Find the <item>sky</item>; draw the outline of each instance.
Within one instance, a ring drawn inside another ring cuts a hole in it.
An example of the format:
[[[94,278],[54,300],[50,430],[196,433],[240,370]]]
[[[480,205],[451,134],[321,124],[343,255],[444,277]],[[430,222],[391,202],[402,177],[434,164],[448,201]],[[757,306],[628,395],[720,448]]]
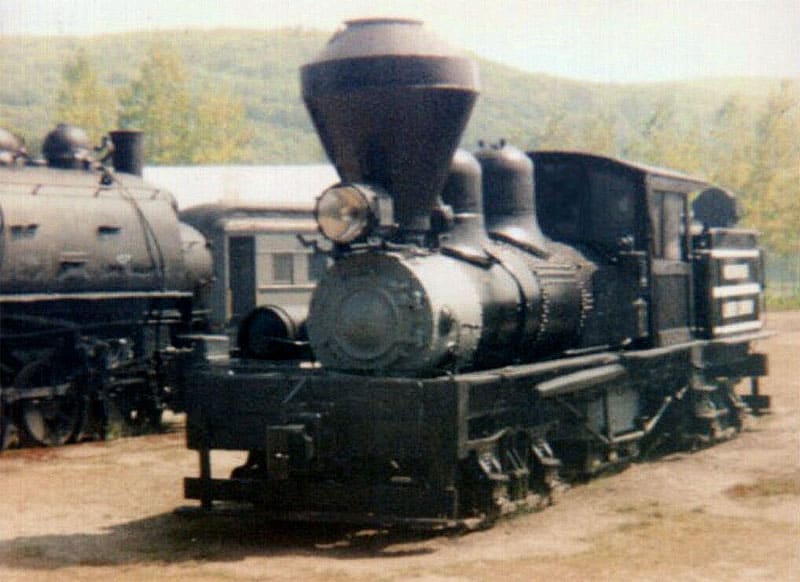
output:
[[[453,44],[480,56],[524,70],[599,82],[643,82],[737,76],[800,77],[800,0],[362,0],[0,0],[0,35],[89,35],[147,29],[234,28],[266,29],[288,27],[334,31],[344,20],[376,16],[416,17]]]

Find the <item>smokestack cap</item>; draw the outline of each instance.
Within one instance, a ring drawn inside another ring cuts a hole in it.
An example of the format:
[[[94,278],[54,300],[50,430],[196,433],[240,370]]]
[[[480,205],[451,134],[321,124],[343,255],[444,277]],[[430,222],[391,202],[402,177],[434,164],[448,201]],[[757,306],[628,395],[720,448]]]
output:
[[[346,21],[344,27],[339,29],[329,41],[325,48],[309,65],[325,62],[357,58],[374,58],[386,56],[415,56],[419,57],[430,56],[463,58],[462,53],[425,28],[423,22],[415,19],[399,18],[366,18]],[[465,83],[473,83],[472,79],[468,76]],[[469,75],[474,74],[470,71],[464,71]]]

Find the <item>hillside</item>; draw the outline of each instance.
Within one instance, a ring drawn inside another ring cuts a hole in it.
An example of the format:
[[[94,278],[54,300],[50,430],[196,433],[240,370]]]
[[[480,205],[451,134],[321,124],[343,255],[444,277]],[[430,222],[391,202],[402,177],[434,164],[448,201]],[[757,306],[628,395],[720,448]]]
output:
[[[299,96],[298,66],[312,58],[328,39],[329,33],[292,29],[259,32],[238,30],[146,32],[87,37],[0,37],[0,124],[25,136],[32,151],[36,151],[45,132],[61,120],[53,117],[64,64],[79,48],[87,52],[102,82],[118,91],[127,85],[135,76],[148,48],[156,41],[174,48],[182,57],[195,93],[222,86],[243,103],[254,137],[247,151],[237,161],[248,163],[292,163],[321,161],[324,157]],[[574,137],[563,145],[578,148],[574,135],[597,118],[606,119],[613,125],[616,154],[627,154],[632,138],[658,107],[668,102],[680,124],[702,128],[708,125],[714,114],[731,95],[738,95],[757,110],[780,81],[772,79],[730,79],[637,85],[612,85],[582,82],[538,74],[531,74],[486,61],[480,61],[483,90],[464,140],[471,147],[480,138],[494,140],[503,137],[525,148],[535,147],[553,137],[553,132]]]
[[[541,74],[531,74],[479,59],[483,90],[462,142],[467,149],[474,149],[479,139],[494,142],[501,138],[521,148],[576,149],[623,157],[699,175],[738,193],[744,212],[743,225],[760,230],[771,253],[770,293],[789,306],[800,302],[800,239],[795,235],[800,213],[800,79],[714,79],[685,82],[618,85],[583,82]],[[87,37],[0,37],[0,125],[25,137],[30,152],[38,153],[45,133],[61,121],[56,115],[67,63],[74,63],[78,54],[96,78],[85,96],[107,93],[104,103],[117,107],[140,77],[142,67],[156,53],[168,55],[174,66],[147,83],[166,86],[156,120],[149,129],[149,163],[295,164],[324,161],[324,155],[301,101],[298,68],[319,52],[330,35],[326,32],[286,29],[260,32],[238,30],[146,32]],[[205,117],[190,118],[169,112],[171,104],[206,102]],[[95,118],[104,117],[94,130],[98,135],[123,109],[107,116],[91,111]]]

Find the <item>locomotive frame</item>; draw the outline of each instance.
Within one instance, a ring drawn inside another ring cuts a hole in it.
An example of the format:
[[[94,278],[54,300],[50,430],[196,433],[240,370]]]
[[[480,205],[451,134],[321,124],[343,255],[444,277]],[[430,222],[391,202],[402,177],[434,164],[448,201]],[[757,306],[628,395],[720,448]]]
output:
[[[647,210],[655,192],[677,192],[683,201],[705,183],[675,173],[586,154],[532,151],[529,155],[542,169],[550,164],[573,176],[581,168],[603,167],[633,178],[631,192],[611,191],[618,195],[633,196],[639,209],[626,227],[649,231],[646,253],[624,246],[606,260],[621,288],[636,291],[623,302],[620,288],[606,287],[607,297],[596,295],[594,309],[608,311],[624,338],[616,347],[573,349],[539,362],[428,378],[372,377],[328,371],[309,362],[301,366],[254,360],[206,361],[196,353],[183,355],[188,414],[187,443],[200,454],[200,477],[185,479],[185,497],[200,500],[207,509],[217,500],[252,503],[274,518],[422,525],[473,525],[489,522],[506,512],[549,504],[562,478],[590,475],[664,449],[701,446],[729,438],[741,429],[748,406],[757,411],[769,407],[769,398],[758,393],[758,378],[766,373],[766,357],[751,348],[752,342],[766,336],[759,318],[761,259],[754,232],[713,227],[692,235],[685,204],[676,206],[686,253],[679,271],[685,285],[684,305],[675,308],[675,297],[652,292],[664,270],[652,258],[653,223]],[[250,450],[248,462],[226,479],[211,476],[211,449]],[[547,213],[548,180],[558,179],[543,169],[537,182],[540,218]],[[731,313],[725,301],[754,301],[747,313]],[[751,393],[740,399],[733,388],[741,378],[751,380]],[[559,235],[557,223],[542,219],[544,234]],[[642,296],[648,298],[649,312],[633,308]],[[577,229],[586,244],[592,229]],[[724,272],[740,277],[726,282]]]

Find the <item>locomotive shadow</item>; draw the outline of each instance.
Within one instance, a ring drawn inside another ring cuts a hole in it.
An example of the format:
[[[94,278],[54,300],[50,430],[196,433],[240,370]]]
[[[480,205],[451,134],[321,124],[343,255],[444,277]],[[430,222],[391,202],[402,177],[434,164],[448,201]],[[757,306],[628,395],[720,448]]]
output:
[[[256,515],[193,514],[189,516],[171,512],[108,527],[101,533],[56,534],[18,537],[0,542],[0,566],[18,569],[51,570],[78,566],[101,567],[156,563],[179,563],[191,561],[230,562],[252,557],[312,556],[341,559],[398,558],[434,553],[435,549],[425,542],[444,534],[440,532],[424,532],[404,530],[371,530],[358,526],[331,524],[305,524],[263,521]]]

